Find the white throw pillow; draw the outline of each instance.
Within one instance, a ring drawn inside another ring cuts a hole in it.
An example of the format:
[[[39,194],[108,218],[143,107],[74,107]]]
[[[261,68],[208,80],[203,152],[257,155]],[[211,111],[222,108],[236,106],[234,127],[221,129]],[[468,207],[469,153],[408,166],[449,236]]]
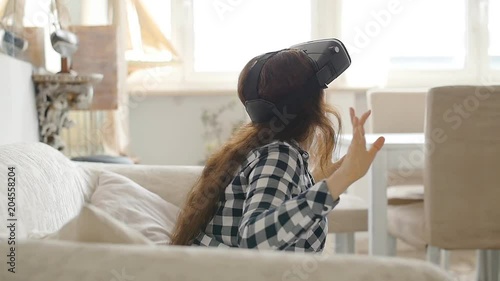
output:
[[[107,243],[130,244],[154,244],[137,231],[126,226],[95,206],[85,205],[77,216],[67,223],[58,231],[42,238],[47,239],[72,241],[94,243]]]
[[[178,207],[164,200],[159,196],[142,187],[133,181],[121,175],[107,171],[103,171],[99,177],[97,188],[91,198],[91,204],[100,208],[118,220],[141,233],[156,244],[166,245],[170,243],[173,230],[179,211]]]

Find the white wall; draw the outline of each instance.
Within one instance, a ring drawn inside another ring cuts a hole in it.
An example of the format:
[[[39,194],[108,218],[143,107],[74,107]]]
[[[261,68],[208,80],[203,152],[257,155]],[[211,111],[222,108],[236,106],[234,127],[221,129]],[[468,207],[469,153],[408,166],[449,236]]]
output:
[[[205,96],[150,96],[140,100],[131,98],[130,119],[131,147],[133,154],[139,157],[141,164],[174,165],[197,165],[204,159],[205,147],[203,133],[204,129],[201,119],[203,109],[217,110],[222,105],[236,99],[236,96]],[[335,106],[341,112],[344,126],[343,133],[352,133],[352,128],[349,120],[348,107],[353,106],[359,110],[365,110],[366,106],[363,94],[346,93],[331,93],[327,95],[328,102]],[[350,192],[367,200],[369,183],[367,179],[363,178],[349,188]],[[238,103],[235,109],[224,115],[226,123],[246,117],[243,107]]]
[[[34,142],[38,141],[38,119],[36,111],[34,88],[31,78],[32,73],[32,69],[31,65],[23,61],[18,60],[0,53],[0,145],[15,142]]]
[[[204,157],[205,145],[206,141],[203,136],[204,129],[201,119],[202,111],[206,109],[214,111],[231,101],[238,101],[234,108],[223,115],[226,128],[233,122],[246,118],[246,114],[235,93],[234,97],[229,95],[219,96],[208,95],[190,96],[149,96],[138,101],[131,97],[130,118],[131,146],[132,151],[140,160],[144,164],[173,165],[197,165]],[[342,113],[345,127],[343,132],[350,133],[351,129],[348,116],[348,108],[355,105],[355,95],[348,93],[336,93],[327,95],[329,102],[337,107]]]
[[[198,165],[205,157],[205,141],[203,135],[204,129],[201,118],[204,108],[213,111],[237,98],[232,96],[149,96],[139,102],[134,102],[131,98],[130,119],[131,151],[139,158],[141,163],[146,164],[171,165]],[[242,105],[238,104],[234,109],[223,115],[226,124],[246,118]]]

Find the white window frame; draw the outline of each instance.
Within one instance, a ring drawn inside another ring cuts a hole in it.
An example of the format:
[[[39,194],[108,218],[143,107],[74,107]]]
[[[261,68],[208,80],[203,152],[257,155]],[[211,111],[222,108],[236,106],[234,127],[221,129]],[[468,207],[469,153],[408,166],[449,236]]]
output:
[[[484,84],[500,83],[500,70],[491,69],[488,54],[488,46],[489,34],[487,29],[488,19],[488,0],[467,0],[466,13],[467,11],[466,40],[465,64],[463,69],[457,70],[427,70],[423,69],[415,70],[399,70],[390,72],[386,86],[399,88],[404,87],[429,87],[448,84],[459,85],[475,84],[479,85]]]
[[[500,83],[500,70],[491,69],[488,54],[488,38],[487,21],[488,13],[487,8],[488,0],[467,0],[467,26],[466,30],[467,43],[464,69],[456,70],[427,70],[423,69],[415,70],[398,69],[389,71],[385,87],[410,88],[419,88],[450,84],[477,84]],[[194,45],[192,0],[171,0],[172,10],[172,41],[179,52],[182,60],[179,70],[159,79],[160,83],[151,91],[162,92],[190,92],[197,91],[214,93],[220,91],[235,92],[238,73],[198,73],[194,71]],[[311,32],[312,38],[323,38],[334,37],[341,38],[341,21],[342,2],[347,0],[310,0],[312,7],[312,17]],[[360,89],[355,85],[348,85],[342,74],[331,86],[332,89]],[[235,2],[228,0],[218,0],[225,2]],[[153,71],[149,71],[150,75],[156,75]]]
[[[172,40],[179,51],[182,59],[182,65],[178,74],[171,76],[164,81],[170,85],[165,87],[183,90],[184,86],[191,89],[205,88],[217,90],[218,89],[235,89],[238,76],[239,73],[229,73],[231,72],[219,73],[194,72],[194,35],[192,0],[171,0],[172,6],[172,11],[177,11],[172,14]],[[317,16],[320,11],[326,11],[321,5],[334,7],[340,1],[318,0],[311,0],[312,12],[312,18],[316,20],[312,23],[311,34],[312,38],[327,37],[333,36],[328,33],[326,29],[319,27],[318,19],[324,16]],[[226,3],[234,2],[236,1],[217,0]],[[336,24],[328,24],[333,27]],[[330,31],[335,30],[331,27]]]

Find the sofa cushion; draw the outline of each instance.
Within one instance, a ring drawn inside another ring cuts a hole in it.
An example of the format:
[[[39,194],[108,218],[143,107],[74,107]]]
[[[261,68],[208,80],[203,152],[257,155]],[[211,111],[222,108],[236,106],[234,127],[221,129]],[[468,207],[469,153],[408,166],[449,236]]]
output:
[[[93,174],[84,172],[82,168],[78,167],[60,152],[42,143],[20,143],[0,146],[0,182],[7,183],[7,167],[15,166],[16,195],[17,238],[21,239],[37,233],[47,234],[57,231],[65,223],[78,214],[84,203],[90,196],[94,183]],[[0,188],[0,206],[7,206],[7,188]],[[5,222],[7,213],[4,209],[0,213],[0,219]],[[7,228],[0,228],[0,236],[5,236]]]
[[[153,244],[149,240],[140,233],[133,229],[123,224],[95,206],[89,205],[84,205],[78,216],[73,219],[66,224],[58,231],[43,238],[45,239],[60,240],[93,243],[106,243],[129,244]]]
[[[332,210],[328,216],[328,233],[349,233],[367,231],[368,229],[368,207],[365,201],[358,197],[348,194],[342,194],[338,205]]]
[[[230,249],[198,247],[147,247],[131,245],[88,244],[59,241],[47,241],[29,240],[20,242],[17,260],[18,269],[14,275],[6,270],[8,263],[2,262],[0,266],[0,280],[26,280],[47,281],[90,280],[108,281],[115,280],[127,281],[204,280],[231,281],[274,281],[278,280],[329,281],[448,281],[457,280],[443,270],[427,262],[411,259],[354,255],[323,255],[242,249]],[[0,242],[0,253],[7,253],[9,245]]]
[[[132,165],[110,164],[96,163],[80,162],[79,166],[88,170],[107,170],[127,177],[146,189],[158,195],[165,200],[179,207],[182,207],[190,190],[199,178],[203,170],[203,166],[170,166],[148,165]]]
[[[388,206],[388,232],[393,236],[417,248],[422,248],[427,245],[424,234],[425,232],[424,209],[424,202],[401,205],[393,205]]]
[[[150,240],[156,243],[165,245],[170,243],[170,239],[179,211],[178,207],[164,200],[157,195],[149,191],[133,181],[121,175],[107,171],[103,171],[99,176],[97,188],[91,198],[91,203],[100,208],[118,220],[141,233]]]
[[[389,169],[387,179],[387,186],[389,187],[393,186],[416,185],[423,185],[424,179],[424,173],[422,169],[413,169],[409,170],[401,167],[396,169]]]
[[[396,186],[388,187],[387,191],[388,205],[400,205],[416,203],[422,202],[424,199],[424,185],[400,185]]]

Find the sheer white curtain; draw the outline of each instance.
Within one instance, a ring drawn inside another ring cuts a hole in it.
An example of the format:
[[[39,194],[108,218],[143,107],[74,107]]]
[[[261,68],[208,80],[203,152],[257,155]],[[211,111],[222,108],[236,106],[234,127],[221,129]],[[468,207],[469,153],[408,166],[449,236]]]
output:
[[[129,72],[146,68],[164,66],[170,64],[173,60],[178,59],[178,55],[170,41],[165,36],[145,7],[141,0],[82,0],[81,13],[81,20],[83,25],[103,25],[110,24],[118,27],[120,44],[123,48],[123,55],[127,62]],[[129,99],[125,84],[119,86],[124,92],[119,94],[118,109],[107,113],[104,123],[101,127],[100,134],[106,153],[111,154],[130,155],[129,148]],[[125,83],[125,78],[121,79]]]
[[[4,17],[5,11],[7,7],[8,0],[0,0],[0,19]]]
[[[129,112],[128,101],[129,97],[126,86],[126,70],[120,71],[120,67],[118,67],[119,71],[117,79],[119,92],[117,101],[118,109],[105,111],[104,117],[101,124],[98,124],[98,131],[92,137],[95,143],[102,145],[105,153],[111,155],[123,155],[128,156],[131,154],[129,150]],[[81,0],[81,25],[95,26],[97,25],[101,26],[112,25],[117,27],[117,38],[119,42],[117,45],[117,59],[123,61],[112,62],[118,65],[125,64],[125,51],[126,25],[126,13],[125,2],[128,0],[108,0],[91,0]],[[93,120],[100,120],[100,118],[90,118]]]
[[[165,35],[142,0],[125,0],[125,4],[126,16],[125,15],[127,51],[126,56],[128,63],[129,73],[138,70],[147,68],[167,66],[179,60],[179,56],[172,43]],[[116,3],[116,0],[110,3]]]
[[[106,147],[109,151],[110,148],[115,148],[117,153],[121,155],[130,155],[129,146],[130,142],[129,129],[129,97],[126,86],[126,76],[121,78],[122,83],[121,88],[124,92],[119,94],[118,109],[109,113],[107,117],[110,131],[109,133],[104,135]],[[118,39],[123,42],[126,37],[126,31],[125,16],[126,10],[124,4],[125,0],[109,0],[110,2],[108,13],[109,17],[111,17],[111,24],[112,24],[118,27]],[[125,50],[123,47],[121,55],[122,59],[125,59],[124,54]],[[125,71],[119,74],[125,76]],[[125,44],[121,44],[122,48]]]
[[[1,23],[8,26],[4,28],[11,28],[14,32],[22,33],[23,19],[25,12],[25,0],[0,0],[0,15]]]
[[[83,25],[98,25],[109,24],[116,25],[120,33],[119,37],[125,50],[123,50],[128,66],[128,73],[145,68],[158,67],[169,65],[173,61],[179,58],[177,53],[169,39],[163,33],[150,14],[141,0],[82,0],[81,17]],[[101,130],[105,147],[108,153],[114,153],[129,155],[128,151],[129,143],[129,107],[128,94],[120,92],[118,109],[107,114],[104,130]],[[125,90],[126,85],[123,85],[123,89]]]

